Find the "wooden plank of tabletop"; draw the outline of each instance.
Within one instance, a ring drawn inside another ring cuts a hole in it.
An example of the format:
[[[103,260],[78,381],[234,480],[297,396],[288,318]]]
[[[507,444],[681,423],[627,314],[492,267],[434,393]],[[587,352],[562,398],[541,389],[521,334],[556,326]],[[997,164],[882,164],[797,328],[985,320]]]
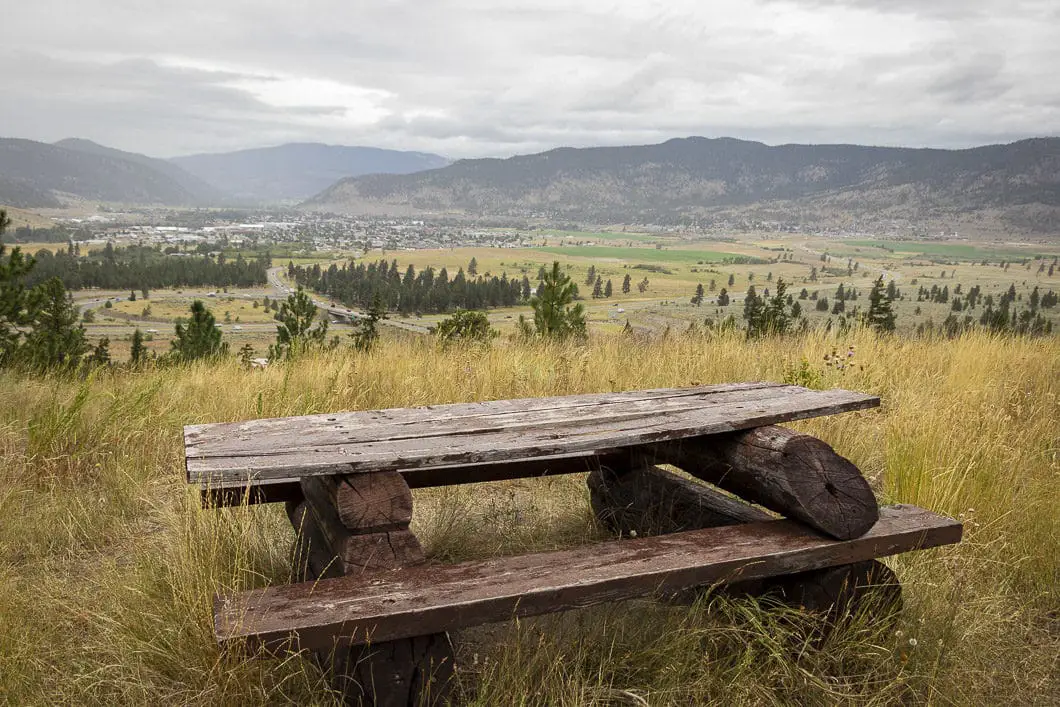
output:
[[[635,540],[612,541],[560,551],[359,575],[252,591],[215,599],[215,635],[221,644],[246,641],[250,648],[282,648],[294,637],[297,648],[330,648],[336,642],[358,644],[434,633],[476,625],[735,580],[751,580],[851,563],[913,550],[960,542],[962,524],[915,506],[903,505],[882,508],[879,522],[864,536],[844,541],[829,539],[787,519],[704,529]]]
[[[464,433],[477,430],[512,429],[522,425],[553,421],[574,421],[589,417],[633,412],[639,414],[646,410],[700,406],[766,395],[785,395],[799,388],[774,383],[742,383],[684,389],[663,389],[617,393],[491,401],[410,408],[399,408],[252,420],[242,422],[186,426],[185,431],[186,454],[191,457],[237,455],[246,453],[248,449],[272,448],[295,443],[303,447],[332,445]]]
[[[270,447],[251,437],[241,441],[241,449],[208,454],[194,438],[187,448],[186,462],[188,481],[209,486],[324,474],[341,474],[526,460],[543,456],[588,456],[608,453],[620,448],[718,433],[878,406],[879,398],[846,390],[813,391],[793,386],[779,386],[772,389],[747,389],[719,394],[712,393],[706,401],[699,401],[693,396],[682,396],[679,403],[654,403],[631,412],[580,406],[578,416],[551,416],[542,411],[518,420],[492,425],[478,421],[472,426],[433,435],[425,424],[424,434],[361,442],[370,432],[361,429],[356,441],[316,445],[303,445],[306,434],[298,430],[296,417],[288,421],[294,427],[284,441]]]

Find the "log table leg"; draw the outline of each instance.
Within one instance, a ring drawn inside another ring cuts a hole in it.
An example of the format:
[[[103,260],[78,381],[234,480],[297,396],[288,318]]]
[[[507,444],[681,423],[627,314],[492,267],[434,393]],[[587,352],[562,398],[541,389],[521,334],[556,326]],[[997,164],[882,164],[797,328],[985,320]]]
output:
[[[839,539],[846,540],[861,536],[871,528],[880,517],[874,494],[857,467],[819,439],[783,427],[765,426],[741,432],[682,440],[658,445],[650,449],[655,461],[670,463],[694,476]]]
[[[626,464],[615,467],[602,466],[587,478],[593,510],[600,522],[618,535],[654,535],[768,520],[772,517],[760,509],[701,484],[654,466],[633,455]],[[901,591],[897,578],[887,566],[877,561],[869,561],[754,581],[735,581],[719,589],[729,595],[772,596],[786,604],[828,614],[830,625],[860,604],[875,601],[883,614],[899,606]],[[699,592],[690,592],[674,598],[679,601],[694,600]]]
[[[412,495],[402,476],[396,472],[379,472],[356,475],[306,477],[300,481],[305,501],[288,503],[288,513],[298,533],[294,559],[302,580],[352,574],[368,570],[395,569],[424,562],[424,555],[418,539],[409,529],[412,513]],[[453,671],[453,650],[447,634],[441,633],[416,638],[382,642],[354,648],[337,645],[332,654],[317,654],[348,704],[382,707],[441,704],[447,695]]]

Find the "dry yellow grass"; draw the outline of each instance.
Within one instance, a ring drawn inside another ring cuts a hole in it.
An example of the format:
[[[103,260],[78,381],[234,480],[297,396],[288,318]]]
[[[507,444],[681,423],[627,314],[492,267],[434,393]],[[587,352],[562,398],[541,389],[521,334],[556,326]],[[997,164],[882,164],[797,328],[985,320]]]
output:
[[[782,380],[806,358],[799,380],[823,387],[840,386],[880,394],[882,409],[800,423],[861,466],[885,501],[916,503],[966,520],[966,541],[957,547],[889,559],[903,581],[906,604],[898,629],[860,621],[818,646],[807,618],[737,600],[685,609],[633,603],[527,621],[461,637],[460,695],[474,704],[1049,704],[1060,700],[1060,341],[998,338],[976,333],[953,341],[882,339],[861,331],[839,341],[825,334],[761,341],[681,335],[653,343],[600,335],[584,346],[500,343],[489,349],[440,349],[419,340],[394,341],[370,356],[343,351],[253,373],[231,363],[102,375],[83,382],[4,375],[0,395],[0,701],[16,704],[193,704],[328,703],[331,698],[315,666],[296,657],[281,661],[243,660],[219,654],[211,638],[212,593],[288,580],[290,530],[281,508],[202,510],[183,481],[180,427],[185,424],[329,411],[758,379]],[[597,538],[581,477],[566,477],[417,492],[416,527],[434,557],[443,561],[567,545]],[[825,353],[854,345],[853,365],[840,372],[822,366]]]

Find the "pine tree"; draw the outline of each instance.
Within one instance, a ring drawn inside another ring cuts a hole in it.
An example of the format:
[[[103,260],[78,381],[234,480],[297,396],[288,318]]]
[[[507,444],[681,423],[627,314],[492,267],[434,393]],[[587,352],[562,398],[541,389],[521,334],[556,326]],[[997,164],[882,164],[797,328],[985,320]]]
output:
[[[612,297],[613,293],[613,287],[611,279],[608,279],[605,284],[604,289],[604,297],[608,298]]]
[[[476,257],[472,257],[468,265],[467,271],[470,276],[476,277],[478,273],[477,268],[478,266]]]
[[[99,341],[90,354],[87,360],[89,364],[95,367],[105,367],[110,365],[111,361],[109,350],[109,337],[102,337]]]
[[[881,333],[894,331],[896,327],[896,318],[892,308],[892,300],[887,296],[882,274],[875,282],[869,296],[869,309],[865,316],[865,323]]]
[[[702,283],[698,283],[695,292],[691,300],[691,304],[697,306],[701,306],[702,302],[704,298],[704,288]]]
[[[728,287],[733,287],[735,283],[735,279],[734,274],[730,274],[728,280]]]
[[[269,358],[273,360],[290,359],[310,347],[325,345],[328,325],[326,320],[314,325],[318,309],[300,285],[296,292],[289,295],[287,299],[281,306],[278,315],[277,337],[275,345],[269,348]]]
[[[714,292],[716,289],[716,281],[712,278],[709,283],[709,287],[708,288],[710,292]]]
[[[354,324],[354,329],[350,336],[353,341],[354,348],[360,351],[369,351],[375,346],[379,339],[378,322],[388,318],[381,293],[376,293],[371,304],[367,310],[365,316],[357,318]]]
[[[628,273],[624,277],[622,285],[622,290],[623,294],[629,294],[631,289],[631,277]]]
[[[530,300],[534,311],[534,329],[538,335],[557,338],[582,337],[586,336],[586,325],[583,305],[574,302],[578,292],[577,287],[561,269],[558,261],[554,261],[551,271],[547,272],[542,282],[541,293]]]
[[[453,315],[440,322],[435,332],[440,340],[446,342],[466,341],[487,342],[499,333],[490,326],[488,318],[485,312],[479,311],[457,310]]]
[[[588,270],[585,283],[588,286],[593,286],[597,278],[595,266],[591,264]]]
[[[84,330],[80,322],[80,314],[70,295],[58,278],[52,278],[32,290],[29,296],[32,302],[28,308],[33,314],[29,324],[30,330],[18,352],[18,358],[36,369],[73,369],[79,365],[87,348],[84,338]]]
[[[592,297],[595,299],[601,298],[603,294],[603,287],[602,278],[598,275],[593,285]]]
[[[34,258],[23,255],[20,248],[16,247],[5,257],[5,246],[2,241],[2,235],[10,224],[6,211],[0,209],[0,367],[7,365],[12,361],[23,335],[20,328],[28,325],[32,317],[32,312],[28,309],[29,301],[23,278],[34,268]]]
[[[147,359],[147,350],[144,344],[144,338],[140,329],[136,328],[132,336],[130,355],[130,364],[134,367],[138,367],[146,363]]]
[[[646,292],[649,287],[649,280],[645,277],[638,285],[638,292],[642,293]]]
[[[248,342],[241,347],[238,353],[238,357],[243,368],[249,369],[253,360],[255,351],[252,345]]]
[[[171,341],[171,355],[179,362],[187,362],[226,355],[229,347],[222,340],[222,333],[216,325],[214,317],[201,300],[195,300],[190,307],[191,316],[188,321],[178,321],[175,328],[176,338]]]
[[[730,302],[730,297],[726,288],[722,288],[717,298],[717,306],[722,307],[728,306]]]

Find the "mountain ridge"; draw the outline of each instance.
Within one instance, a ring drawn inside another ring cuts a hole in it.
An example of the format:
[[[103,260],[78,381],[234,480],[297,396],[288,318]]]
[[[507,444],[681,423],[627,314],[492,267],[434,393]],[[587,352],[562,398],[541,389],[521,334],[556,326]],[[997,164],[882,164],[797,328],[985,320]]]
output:
[[[341,180],[303,204],[305,208],[353,213],[439,213],[481,216],[533,216],[594,221],[662,223],[764,210],[823,219],[831,213],[848,217],[943,218],[989,210],[1013,211],[1007,218],[1022,229],[1060,232],[1060,138],[1033,138],[1012,143],[955,150],[848,145],[770,145],[731,138],[675,138],[659,144],[621,147],[559,148],[530,155],[457,161],[446,167],[407,176],[377,175]]]
[[[408,173],[449,165],[450,161],[442,156],[423,152],[391,150],[373,147],[336,145],[313,142],[301,142],[221,153],[203,153],[170,158],[170,162],[208,183],[222,189],[234,198],[255,201],[300,201],[314,195],[342,178],[377,173]]]
[[[75,148],[17,138],[0,138],[0,202],[16,207],[55,208],[63,205],[61,196],[97,201],[175,206],[199,204],[197,196],[172,175],[144,161],[153,159],[141,155],[142,161],[116,156],[125,153],[89,143],[99,149],[89,149],[82,143]]]

